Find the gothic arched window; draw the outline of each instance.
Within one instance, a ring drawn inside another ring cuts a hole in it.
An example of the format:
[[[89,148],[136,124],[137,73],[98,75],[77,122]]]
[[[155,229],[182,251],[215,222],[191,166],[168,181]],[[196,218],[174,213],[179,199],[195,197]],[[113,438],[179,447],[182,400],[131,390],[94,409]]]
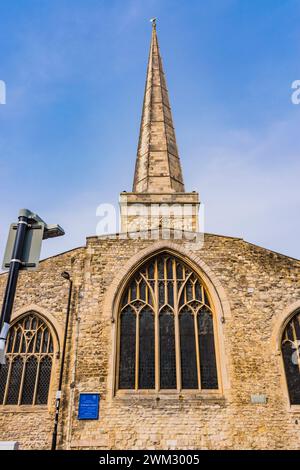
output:
[[[286,378],[290,401],[291,405],[300,405],[300,346],[300,311],[298,311],[287,324],[283,334],[281,346]]]
[[[47,404],[53,359],[53,341],[51,333],[46,324],[33,312],[29,312],[27,315],[12,325],[9,332],[6,345],[6,364],[0,368],[0,405],[40,405]]]
[[[149,390],[218,389],[217,367],[212,306],[206,288],[198,275],[183,262],[171,254],[164,252],[150,259],[132,277],[128,283],[122,296],[118,320],[119,348],[117,379],[117,389]]]

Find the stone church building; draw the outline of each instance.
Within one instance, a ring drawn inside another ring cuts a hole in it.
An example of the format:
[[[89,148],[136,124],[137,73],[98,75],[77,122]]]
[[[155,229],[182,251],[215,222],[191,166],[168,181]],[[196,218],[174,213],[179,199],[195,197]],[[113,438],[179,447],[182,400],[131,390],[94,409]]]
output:
[[[297,449],[300,443],[300,360],[298,344],[300,340],[300,261],[249,243],[240,238],[202,233],[198,218],[199,198],[197,193],[185,191],[166,84],[154,22],[152,34],[134,179],[132,192],[121,192],[121,230],[113,236],[92,236],[87,238],[85,246],[42,260],[37,271],[20,273],[12,321],[7,344],[7,360],[0,373],[0,441],[18,441],[21,449],[49,449],[51,445],[70,282],[60,274],[67,271],[72,282],[71,303],[58,430],[57,448],[65,449]],[[92,419],[79,405],[84,396],[99,400],[99,414]],[[2,299],[7,277],[5,273],[0,276]]]

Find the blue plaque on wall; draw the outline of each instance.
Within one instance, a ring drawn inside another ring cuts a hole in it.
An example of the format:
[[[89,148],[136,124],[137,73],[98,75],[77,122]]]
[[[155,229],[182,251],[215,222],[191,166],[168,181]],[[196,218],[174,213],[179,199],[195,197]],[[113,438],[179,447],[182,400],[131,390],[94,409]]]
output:
[[[94,393],[80,393],[79,398],[78,419],[81,420],[94,420],[99,418],[99,408],[100,394]]]

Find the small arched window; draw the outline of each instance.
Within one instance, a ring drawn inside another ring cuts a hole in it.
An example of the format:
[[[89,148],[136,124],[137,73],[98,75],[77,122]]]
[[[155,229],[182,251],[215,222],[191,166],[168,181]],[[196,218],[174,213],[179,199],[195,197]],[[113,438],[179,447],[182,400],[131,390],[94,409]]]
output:
[[[53,358],[53,341],[51,333],[46,324],[33,312],[31,312],[12,325],[9,332],[6,345],[6,364],[0,368],[0,404],[5,405],[47,405]]]
[[[149,390],[218,389],[217,367],[212,306],[206,288],[198,275],[189,267],[175,256],[168,253],[161,253],[144,264],[128,283],[122,296],[118,325],[119,347],[117,374],[117,388],[122,389]]]
[[[288,323],[283,333],[281,346],[286,378],[290,401],[291,405],[300,405],[300,311],[297,311]]]

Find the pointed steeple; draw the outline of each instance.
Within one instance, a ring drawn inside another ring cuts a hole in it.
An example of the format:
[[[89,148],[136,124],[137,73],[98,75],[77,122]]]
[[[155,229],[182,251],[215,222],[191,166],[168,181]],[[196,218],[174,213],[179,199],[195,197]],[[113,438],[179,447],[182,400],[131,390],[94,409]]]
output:
[[[173,229],[174,233],[192,232],[197,233],[198,227],[199,196],[197,192],[185,192],[180,162],[179,158],[165,78],[157,39],[155,19],[153,25],[142,114],[133,188],[132,192],[123,191],[120,196],[121,233],[140,233],[143,238],[146,232],[156,230],[159,236],[165,236],[165,230]]]
[[[152,21],[152,34],[145,89],[141,123],[133,188],[133,193],[179,193],[185,191],[172,117],[169,101],[168,92],[159,49],[156,31],[156,22],[154,18]]]

